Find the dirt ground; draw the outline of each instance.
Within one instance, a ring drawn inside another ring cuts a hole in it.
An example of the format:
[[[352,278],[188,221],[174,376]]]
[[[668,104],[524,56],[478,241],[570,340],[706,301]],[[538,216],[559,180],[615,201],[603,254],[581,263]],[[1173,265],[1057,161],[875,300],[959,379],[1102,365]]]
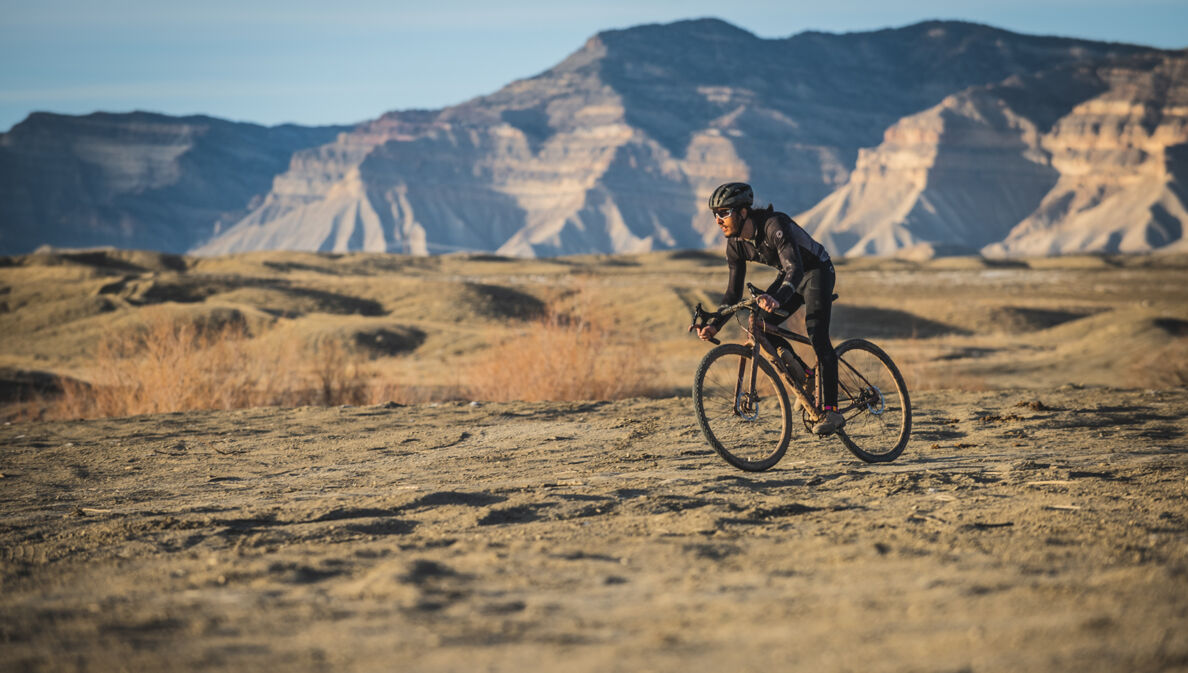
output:
[[[867,466],[849,455],[839,441],[798,435],[784,460],[768,473],[744,474],[723,463],[701,437],[687,397],[580,403],[464,403],[200,412],[103,420],[12,424],[0,427],[0,667],[6,671],[390,671],[1188,671],[1188,392],[1069,385],[1044,389],[917,393],[914,438],[898,462]]]

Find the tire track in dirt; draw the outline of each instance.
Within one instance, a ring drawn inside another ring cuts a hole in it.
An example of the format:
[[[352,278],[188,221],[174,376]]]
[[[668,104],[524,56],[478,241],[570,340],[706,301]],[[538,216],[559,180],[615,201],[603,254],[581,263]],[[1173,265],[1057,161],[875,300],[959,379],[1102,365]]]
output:
[[[686,398],[566,404],[275,409],[186,415],[0,427],[0,637],[17,668],[154,669],[262,668],[364,670],[403,660],[422,670],[485,668],[604,670],[610,661],[633,668],[758,669],[838,669],[881,660],[884,670],[914,670],[921,650],[942,668],[1041,670],[1052,666],[1090,670],[1170,667],[1188,656],[1188,444],[1188,393],[1079,388],[1047,391],[919,394],[915,438],[899,461],[885,465],[860,464],[837,442],[797,435],[786,459],[766,474],[738,473],[705,447]]]

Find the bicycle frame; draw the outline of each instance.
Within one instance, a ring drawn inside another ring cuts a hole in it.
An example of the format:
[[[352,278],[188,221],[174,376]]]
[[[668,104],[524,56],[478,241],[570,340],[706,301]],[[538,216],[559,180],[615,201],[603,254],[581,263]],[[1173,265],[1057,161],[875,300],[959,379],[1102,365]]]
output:
[[[753,347],[750,376],[751,388],[749,392],[753,399],[755,394],[757,362],[761,352],[766,353],[768,359],[781,374],[793,393],[815,421],[822,413],[814,399],[794,377],[770,340],[766,338],[765,333],[771,333],[787,340],[804,344],[811,347],[812,343],[808,337],[766,322],[759,317],[757,311],[751,309],[749,318],[748,343],[743,345]],[[740,372],[739,387],[743,379],[743,363],[740,363]]]
[[[757,399],[756,378],[758,359],[762,351],[781,375],[812,420],[818,420],[823,414],[812,397],[790,372],[774,346],[763,334],[770,333],[788,340],[811,346],[812,342],[808,337],[768,323],[760,318],[756,309],[758,290],[748,283],[752,298],[714,313],[705,312],[699,303],[694,310],[691,331],[698,326],[697,319],[703,319],[702,327],[708,323],[709,318],[715,316],[730,316],[741,310],[749,310],[748,342],[743,345],[753,348],[750,363],[750,389],[743,391],[743,383],[746,379],[746,361],[740,361],[738,378],[735,390],[735,413],[744,418],[754,418],[752,403]],[[711,338],[711,343],[720,344],[719,340]]]

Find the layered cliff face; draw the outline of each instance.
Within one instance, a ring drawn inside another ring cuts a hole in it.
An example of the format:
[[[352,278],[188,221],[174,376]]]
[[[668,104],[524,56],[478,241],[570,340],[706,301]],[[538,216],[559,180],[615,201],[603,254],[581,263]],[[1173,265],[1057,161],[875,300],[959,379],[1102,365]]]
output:
[[[715,185],[728,180],[749,180],[759,196],[793,213],[809,207],[847,182],[861,148],[877,144],[884,130],[903,117],[931,107],[955,91],[1062,64],[1143,52],[1143,48],[1018,35],[972,24],[932,22],[902,29],[847,35],[805,34],[782,40],[763,40],[718,20],[703,20],[601,33],[555,68],[486,96],[438,112],[395,113],[340,137],[335,143],[298,154],[259,207],[196,252],[210,254],[267,248],[388,251],[429,254],[461,250],[484,250],[522,256],[700,247],[714,243],[720,234],[704,210],[704,200]]]
[[[0,138],[0,252],[24,252],[46,243],[57,246],[109,245],[214,254],[263,249],[432,253],[471,250],[523,256],[704,247],[721,241],[703,206],[710,191],[724,181],[749,180],[759,199],[794,215],[836,254],[1044,254],[1095,250],[1130,251],[1181,247],[1188,146],[1183,138],[1186,55],[1132,46],[1020,35],[974,24],[934,21],[898,29],[840,35],[807,33],[780,40],[761,39],[720,20],[699,20],[603,32],[549,71],[444,110],[397,111],[350,129],[267,128],[200,117],[173,118],[156,115],[33,116]]]
[[[98,113],[80,117],[37,113],[0,137],[0,252],[26,252],[45,244],[62,247],[111,246],[182,252],[215,234],[221,222],[233,221],[249,210],[253,198],[268,190],[274,175],[283,169],[296,149],[324,144],[345,128],[265,127],[202,117],[179,118],[146,113],[116,114]]]
[[[1180,224],[1185,221],[1183,144],[1187,142],[1188,76],[1185,54],[1152,54],[1099,64],[1059,68],[955,94],[927,111],[905,118],[890,128],[879,146],[861,153],[849,182],[797,219],[832,250],[844,255],[934,254],[947,252],[982,253],[995,256],[1059,254],[1081,252],[1143,252],[1183,245]]]
[[[1152,56],[1100,67],[1096,72],[1107,90],[1077,105],[1042,137],[1041,144],[1059,178],[1033,211],[1027,214],[1002,241],[985,247],[988,255],[1046,255],[1090,251],[1119,252],[1145,252],[1157,250],[1188,250],[1182,227],[1188,223],[1188,52],[1172,56]]]

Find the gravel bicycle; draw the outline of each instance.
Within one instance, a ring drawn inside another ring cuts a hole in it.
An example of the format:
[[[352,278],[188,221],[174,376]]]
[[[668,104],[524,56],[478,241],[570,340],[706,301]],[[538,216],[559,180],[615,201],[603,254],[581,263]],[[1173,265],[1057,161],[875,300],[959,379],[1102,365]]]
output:
[[[704,311],[699,303],[693,310],[692,332],[717,319],[735,316],[749,337],[744,344],[722,344],[716,337],[708,340],[717,345],[704,356],[694,377],[693,398],[698,422],[708,442],[725,461],[741,470],[757,472],[771,468],[784,456],[795,428],[794,413],[798,411],[807,435],[823,413],[816,403],[814,371],[791,349],[789,341],[812,346],[809,337],[766,322],[761,316],[756,299],[762,292],[748,282],[751,298],[715,312]],[[837,346],[838,368],[838,407],[846,422],[835,434],[856,457],[869,463],[896,460],[908,443],[911,427],[911,404],[904,380],[890,357],[879,347],[864,339],[850,339]],[[790,314],[778,310],[771,314],[784,319]]]

